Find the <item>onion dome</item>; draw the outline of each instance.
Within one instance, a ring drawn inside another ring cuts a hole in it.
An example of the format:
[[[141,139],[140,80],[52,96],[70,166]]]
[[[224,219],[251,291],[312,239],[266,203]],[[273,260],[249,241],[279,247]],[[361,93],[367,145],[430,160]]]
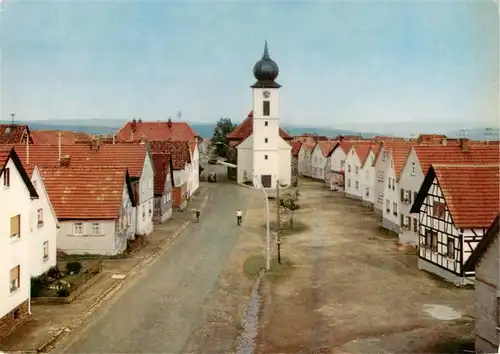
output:
[[[258,80],[255,84],[250,87],[255,88],[278,88],[282,86],[275,82],[275,80],[278,76],[279,72],[279,68],[277,64],[270,58],[268,50],[267,41],[266,41],[262,58],[254,65],[253,71],[254,77]]]

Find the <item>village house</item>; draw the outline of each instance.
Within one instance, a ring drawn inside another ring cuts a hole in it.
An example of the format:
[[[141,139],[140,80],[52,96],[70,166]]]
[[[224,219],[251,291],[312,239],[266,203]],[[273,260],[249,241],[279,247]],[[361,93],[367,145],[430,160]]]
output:
[[[397,149],[395,156],[399,158],[403,154],[407,154],[410,148],[410,143],[403,140],[389,140],[387,141],[382,141],[378,152],[375,157],[374,164],[375,179],[374,184],[374,209],[383,219],[385,214],[387,214],[386,225],[390,229],[392,229],[391,225],[387,225],[387,223],[390,219],[394,220],[397,218],[398,210],[398,204],[394,205],[390,201],[397,201],[396,194],[396,175],[394,169],[394,162],[391,153],[392,149]],[[390,196],[386,196],[386,192],[390,192]],[[390,215],[393,215],[392,219]],[[404,161],[400,164],[402,165]]]
[[[24,124],[0,124],[0,144],[17,144],[26,143],[27,138],[29,144],[33,144],[33,140],[31,137],[30,131],[28,126]]]
[[[318,141],[313,149],[311,153],[311,160],[312,178],[320,180],[325,182],[325,169],[327,156],[328,156],[336,144],[336,141]]]
[[[464,266],[464,271],[475,271],[475,333],[476,331],[475,350],[476,353],[494,353],[500,349],[500,239],[499,235],[500,215],[497,216],[490,227],[467,261]]]
[[[81,167],[63,166],[55,167],[41,168],[41,174],[46,186],[47,191],[59,221],[58,248],[68,254],[86,254],[115,255],[120,254],[126,250],[129,240],[133,237],[135,232],[132,217],[135,205],[131,180],[126,167],[115,167],[101,166]]]
[[[171,156],[172,166],[173,171],[172,175],[173,179],[172,192],[172,206],[182,211],[186,206],[190,196],[188,182],[193,179],[192,174],[195,173],[199,174],[199,171],[194,171],[190,168],[191,160],[191,148],[188,142],[184,141],[149,141],[150,148],[153,155],[158,154]]]
[[[372,145],[363,144],[361,145],[352,145],[346,156],[345,164],[349,167],[345,173],[346,179],[345,195],[349,198],[359,200],[363,200],[363,198],[369,198],[370,195],[369,170],[363,170],[363,163],[370,157],[374,160],[374,154],[372,150]]]
[[[123,126],[116,135],[116,141],[118,142],[133,141],[143,139],[150,141],[176,141],[201,142],[202,138],[192,128],[187,122],[173,121],[170,118],[166,121],[150,122],[134,119]]]
[[[361,163],[361,184],[363,192],[362,198],[363,202],[363,205],[373,208],[375,201],[375,169],[374,164],[375,158],[378,152],[380,147],[380,143],[374,142],[374,145],[371,145],[371,148],[365,159]]]
[[[500,188],[500,175],[498,161],[495,165],[456,165],[432,164],[427,173],[410,212],[419,215],[419,236],[418,267],[457,285],[472,283],[475,271],[465,271],[464,265],[485,234],[487,230],[498,213]]]
[[[160,223],[164,222],[172,217],[172,202],[173,172],[172,161],[169,155],[165,154],[152,154],[152,158],[155,172],[154,187],[154,193],[155,197],[154,206],[154,220]]]
[[[329,179],[328,183],[331,190],[344,190],[345,178],[345,163],[347,155],[351,147],[355,144],[360,146],[365,145],[370,145],[373,143],[369,140],[345,140],[344,137],[339,137],[341,140],[337,142],[333,148],[328,155],[327,158],[329,161],[328,167],[329,169]]]
[[[447,145],[432,144],[430,145],[413,145],[401,171],[398,183],[400,204],[399,206],[401,226],[398,239],[400,244],[418,245],[418,222],[417,215],[411,215],[410,210],[412,205],[425,177],[425,173],[429,168],[431,164],[485,164],[498,162],[500,159],[498,146],[482,146],[462,138],[461,144]]]
[[[298,155],[298,171],[300,176],[312,177],[312,170],[311,155],[313,150],[316,145],[316,142],[304,142],[301,146]]]
[[[112,166],[127,167],[131,179],[136,203],[132,218],[135,232],[132,240],[136,235],[141,236],[149,235],[153,230],[154,176],[153,165],[147,144],[136,142],[113,144],[102,144],[97,140],[92,140],[87,142],[64,145],[36,145],[29,147],[25,145],[14,145],[23,163],[29,160],[29,164],[37,165],[41,168],[52,167],[58,167],[62,164],[73,167]]]
[[[190,161],[188,169],[188,194],[190,198],[198,189],[200,183],[199,179],[200,175],[200,157],[198,145],[197,143],[191,142],[189,145],[190,157]]]
[[[291,164],[292,162],[292,177],[297,177],[299,173],[298,171],[299,169],[298,157],[300,149],[301,149],[302,142],[300,141],[291,141],[290,143],[292,147],[291,153],[292,157]]]
[[[32,237],[30,230],[30,217],[32,206],[32,201],[39,197],[30,179],[14,149],[0,148],[0,202],[4,207],[0,208],[0,228],[2,237],[0,241],[0,339],[12,333],[17,326],[23,322],[30,313],[30,299],[31,257],[42,256],[43,248],[35,254],[29,253],[32,249],[30,244]]]

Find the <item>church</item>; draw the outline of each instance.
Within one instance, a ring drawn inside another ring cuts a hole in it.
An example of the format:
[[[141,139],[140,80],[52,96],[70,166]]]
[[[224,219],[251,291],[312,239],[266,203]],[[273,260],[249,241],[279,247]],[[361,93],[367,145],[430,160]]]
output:
[[[276,82],[279,72],[278,65],[270,58],[266,41],[262,58],[256,63],[253,69],[254,76],[257,81],[252,86],[252,110],[245,121],[240,124],[232,133],[228,135],[228,139],[234,141],[239,136],[244,139],[236,146],[237,152],[237,182],[249,184],[259,188],[261,184],[264,188],[275,189],[279,181],[281,187],[289,186],[291,182],[291,145],[287,142],[293,138],[279,128],[279,90],[282,86]]]

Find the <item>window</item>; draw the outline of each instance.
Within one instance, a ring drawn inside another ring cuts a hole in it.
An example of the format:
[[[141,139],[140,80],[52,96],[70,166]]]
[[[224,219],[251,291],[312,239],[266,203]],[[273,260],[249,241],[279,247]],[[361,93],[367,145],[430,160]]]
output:
[[[268,143],[268,138],[263,139],[265,140],[265,143]]]
[[[359,182],[357,181],[356,180],[355,185],[356,190],[360,189],[359,188]]]
[[[400,190],[400,199],[403,203],[404,202],[406,198],[405,197],[405,191],[402,187]]]
[[[394,202],[393,205],[393,215],[397,216],[398,212],[398,204]]]
[[[390,212],[390,202],[387,198],[386,201],[386,212]]]
[[[387,157],[388,157],[388,153],[386,152],[384,152],[383,155],[382,160],[385,161],[386,161]]]
[[[43,209],[41,208],[37,210],[37,226],[39,227],[43,226]]]
[[[447,257],[453,259],[455,258],[455,249],[454,240],[452,237],[448,237],[447,240]]]
[[[37,181],[32,181],[33,188],[34,188],[36,192],[37,190]]]
[[[152,201],[149,201],[149,215],[153,214],[152,213],[153,206],[152,205]]]
[[[264,159],[267,160],[268,160],[268,155],[264,155]]]
[[[414,232],[418,232],[418,223],[417,218],[414,218],[413,221],[413,230]]]
[[[3,178],[3,183],[4,187],[9,187],[10,185],[10,168],[6,168],[4,169]]]
[[[269,116],[270,114],[270,101],[263,101],[263,116]]]
[[[415,175],[416,173],[416,162],[412,162],[412,168],[411,175]]]
[[[11,238],[20,237],[20,226],[21,226],[20,222],[21,216],[19,215],[15,215],[17,216],[11,217],[10,222],[10,234]]]
[[[95,223],[91,223],[91,230],[93,235],[97,235],[101,234],[100,223],[94,222]]]
[[[438,244],[437,239],[437,232],[433,231],[431,233],[432,239],[432,243],[431,247],[432,251],[437,252],[438,247],[437,244]]]
[[[370,195],[370,191],[369,187],[366,187],[365,190],[365,195],[368,197]]]
[[[264,124],[267,128],[268,125],[268,121],[265,121]]]
[[[392,184],[392,178],[389,177],[388,180],[388,188],[391,189],[392,187],[391,182]]]
[[[341,167],[344,167],[345,165],[345,160],[341,160]]]
[[[415,201],[417,198],[418,192],[415,191],[414,194],[414,196],[413,200]]]
[[[440,218],[444,217],[444,215],[445,207],[443,203],[435,202],[434,201],[433,208],[433,216]]]
[[[13,292],[20,288],[20,266],[18,265],[10,270],[10,292]]]
[[[49,258],[49,245],[48,241],[44,241],[43,246],[43,259],[46,260]]]
[[[142,207],[142,219],[145,219],[145,204],[143,204]]]
[[[355,172],[357,176],[359,173],[359,166],[356,166]]]
[[[74,223],[73,228],[74,229],[73,231],[75,235],[82,235],[83,233],[83,223],[77,222],[78,223]]]
[[[351,166],[352,165],[348,164],[348,172],[351,172]]]
[[[400,214],[400,221],[401,227],[405,228],[406,227],[404,215],[402,214]]]
[[[348,179],[348,187],[352,186],[351,185],[351,179]]]

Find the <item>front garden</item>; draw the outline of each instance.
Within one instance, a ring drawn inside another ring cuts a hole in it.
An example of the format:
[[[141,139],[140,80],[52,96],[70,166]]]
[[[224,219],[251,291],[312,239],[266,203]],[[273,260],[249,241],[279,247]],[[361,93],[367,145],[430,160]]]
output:
[[[101,268],[101,260],[94,260],[83,262],[78,261],[66,262],[60,262],[45,273],[37,277],[31,278],[31,297],[43,301],[43,299],[59,299],[59,301],[55,300],[54,302],[70,302],[77,294],[84,290],[81,288],[92,278],[100,272]]]

